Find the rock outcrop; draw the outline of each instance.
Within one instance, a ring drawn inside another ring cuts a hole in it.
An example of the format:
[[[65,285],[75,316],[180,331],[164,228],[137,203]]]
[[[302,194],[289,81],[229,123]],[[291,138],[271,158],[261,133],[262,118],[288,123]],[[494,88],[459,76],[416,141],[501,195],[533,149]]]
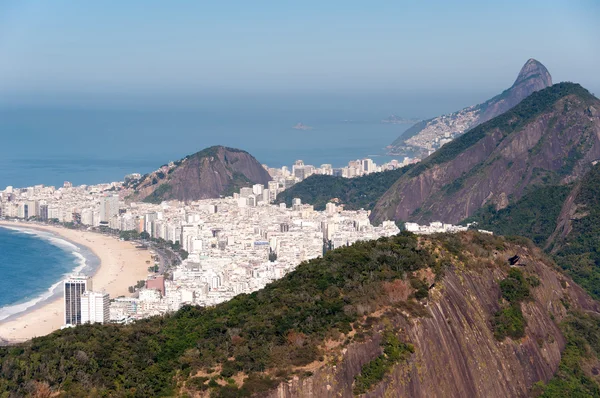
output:
[[[404,175],[382,196],[371,215],[374,220],[390,219],[419,222],[438,221],[456,223],[468,217],[485,205],[493,205],[497,210],[518,199],[532,186],[564,184],[580,179],[591,167],[593,162],[600,158],[600,118],[589,109],[600,109],[600,101],[579,85],[571,83],[560,83],[533,94],[509,111],[477,127],[445,146]],[[533,81],[531,77],[525,79],[522,84]]]
[[[145,176],[140,180],[129,185],[134,190],[133,199],[159,203],[164,200],[171,200],[190,201],[211,198],[217,198],[224,195],[230,195],[241,187],[256,184],[267,184],[271,179],[267,171],[255,158],[245,151],[221,146],[215,146],[203,150],[171,164],[162,167],[156,171]]]
[[[532,385],[539,381],[548,381],[557,370],[565,344],[565,339],[557,325],[567,314],[566,305],[573,309],[597,313],[600,309],[599,303],[593,300],[576,284],[555,270],[551,262],[535,247],[518,247],[510,245],[503,251],[497,251],[487,262],[479,259],[468,266],[456,266],[447,272],[431,292],[424,316],[414,317],[405,312],[394,318],[387,318],[385,322],[392,322],[397,329],[401,330],[402,338],[414,345],[414,354],[408,362],[396,365],[391,374],[363,397],[441,397],[527,397]],[[282,384],[268,398],[351,397],[354,378],[361,371],[361,367],[381,353],[380,343],[381,335],[376,333],[371,339],[361,343],[351,343],[342,353],[336,362],[313,371],[313,376],[302,379],[297,378]],[[522,303],[522,310],[527,321],[526,336],[518,340],[506,339],[502,341],[495,340],[491,327],[491,319],[499,307],[500,290],[498,282],[506,276],[506,266],[499,268],[498,263],[506,263],[506,256],[516,249],[525,265],[518,268],[539,278],[542,283],[533,290],[533,300]]]
[[[552,78],[545,66],[535,59],[529,59],[522,68],[517,78],[512,86],[500,94],[481,104],[471,106],[456,112],[420,122],[409,128],[387,148],[392,153],[402,153],[406,148],[415,151],[426,151],[439,148],[446,140],[457,137],[469,130],[487,121],[508,111],[534,92],[541,90],[552,85]]]

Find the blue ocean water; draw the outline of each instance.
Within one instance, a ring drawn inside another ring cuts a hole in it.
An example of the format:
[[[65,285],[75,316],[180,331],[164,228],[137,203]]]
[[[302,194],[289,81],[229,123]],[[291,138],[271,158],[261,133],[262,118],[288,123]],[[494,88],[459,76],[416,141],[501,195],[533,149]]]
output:
[[[0,280],[0,321],[13,315],[34,307],[45,300],[61,295],[62,287],[61,282],[67,274],[78,271],[90,274],[99,262],[88,250],[77,246],[48,232],[37,231],[30,229],[17,229],[0,227],[0,272],[2,276]]]
[[[389,116],[395,107],[383,101],[379,103],[346,100],[330,101],[311,98],[256,101],[244,98],[204,100],[193,106],[181,107],[149,107],[114,109],[76,108],[0,108],[0,133],[3,141],[0,147],[0,190],[9,185],[19,187],[38,184],[61,185],[65,180],[78,184],[90,184],[120,180],[128,173],[151,171],[172,160],[176,160],[212,145],[224,145],[246,150],[263,163],[273,167],[290,166],[297,158],[317,166],[328,162],[337,167],[346,165],[349,160],[370,156],[379,164],[392,159],[384,156],[385,148],[409,126],[385,124],[380,121]],[[314,128],[306,131],[296,130],[291,127],[300,122]]]

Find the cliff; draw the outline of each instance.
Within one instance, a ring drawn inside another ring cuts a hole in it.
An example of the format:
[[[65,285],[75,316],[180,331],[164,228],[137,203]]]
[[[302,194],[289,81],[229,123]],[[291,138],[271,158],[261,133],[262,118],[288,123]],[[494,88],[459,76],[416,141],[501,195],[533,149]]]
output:
[[[591,168],[592,162],[600,158],[600,101],[579,85],[571,83],[560,83],[532,94],[511,110],[475,128],[443,147],[400,178],[379,200],[371,216],[375,220],[391,219],[420,222],[437,221],[456,223],[472,215],[482,207],[491,205],[497,210],[505,208],[511,203],[519,199],[533,187],[570,183],[579,179]]]
[[[421,151],[426,151],[439,148],[440,140],[457,137],[469,130],[487,121],[508,111],[534,92],[541,90],[552,85],[552,78],[545,66],[535,59],[529,59],[522,68],[512,86],[500,94],[481,104],[470,106],[459,111],[416,123],[395,140],[387,149],[392,153],[401,153],[406,149]]]
[[[405,363],[400,364],[375,388],[363,397],[527,397],[536,381],[550,381],[558,367],[566,341],[558,325],[567,315],[567,308],[598,313],[600,305],[589,298],[583,290],[558,272],[540,250],[532,246],[523,247],[504,243],[502,250],[491,249],[487,259],[475,255],[464,263],[459,261],[444,273],[444,277],[437,282],[421,314],[417,316],[406,311],[377,319],[373,338],[348,345],[332,363],[315,371],[311,377],[293,380],[282,384],[268,397],[277,398],[314,397],[353,397],[352,382],[363,366],[381,353],[380,342],[384,324],[391,322],[403,337],[414,345],[414,355]],[[497,265],[506,261],[506,256],[518,253],[524,266],[518,267],[524,272],[538,277],[542,283],[532,290],[532,300],[522,303],[522,309],[527,325],[524,337],[517,339],[508,338],[503,341],[496,340],[489,323],[498,309],[501,294],[498,282],[506,277],[507,267]],[[463,243],[480,254],[484,253],[476,235],[461,235]]]
[[[527,194],[504,209],[496,210],[492,205],[483,208],[467,221],[477,222],[480,227],[505,235],[522,235],[531,239],[553,257],[558,264],[595,298],[600,298],[600,255],[595,247],[600,238],[600,164],[596,163],[582,178],[570,184],[539,187],[532,187]]]
[[[131,199],[140,200],[155,203],[159,203],[164,200],[171,200],[190,201],[230,195],[242,187],[257,184],[267,184],[271,179],[268,173],[256,159],[245,151],[221,146],[215,146],[203,150],[171,164],[162,167],[130,185],[134,192]]]

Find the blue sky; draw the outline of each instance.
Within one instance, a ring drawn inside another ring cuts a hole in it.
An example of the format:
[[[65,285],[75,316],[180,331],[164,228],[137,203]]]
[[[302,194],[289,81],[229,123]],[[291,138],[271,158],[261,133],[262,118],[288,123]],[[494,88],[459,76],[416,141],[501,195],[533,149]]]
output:
[[[532,57],[546,64],[556,82],[566,80],[579,82],[599,95],[600,35],[600,2],[594,0],[546,1],[300,1],[197,1],[193,2],[137,1],[0,1],[0,96],[30,96],[50,101],[54,98],[84,95],[111,97],[127,96],[192,95],[199,93],[237,92],[347,92],[403,90],[408,93],[418,91],[432,94],[465,91],[493,93],[508,87],[526,60]]]

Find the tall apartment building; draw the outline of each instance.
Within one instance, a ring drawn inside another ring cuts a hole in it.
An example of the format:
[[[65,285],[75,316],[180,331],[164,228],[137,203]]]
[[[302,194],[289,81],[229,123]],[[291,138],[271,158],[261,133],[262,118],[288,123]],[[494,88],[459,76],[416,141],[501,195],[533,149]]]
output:
[[[108,195],[110,196],[105,196],[101,198],[100,203],[100,222],[109,222],[113,216],[118,215],[119,211],[119,200],[118,195]]]
[[[87,291],[81,295],[81,324],[90,323],[106,323],[109,321],[110,313],[110,298],[108,293]]]
[[[72,275],[64,281],[64,298],[65,320],[65,325],[78,325],[82,323],[81,314],[82,304],[81,299],[84,292],[92,289],[92,282],[91,277],[83,275]]]

